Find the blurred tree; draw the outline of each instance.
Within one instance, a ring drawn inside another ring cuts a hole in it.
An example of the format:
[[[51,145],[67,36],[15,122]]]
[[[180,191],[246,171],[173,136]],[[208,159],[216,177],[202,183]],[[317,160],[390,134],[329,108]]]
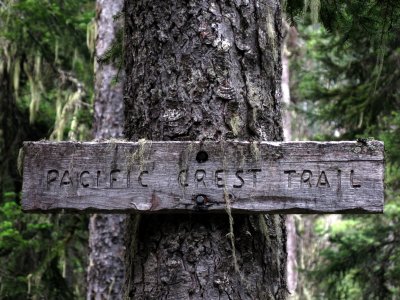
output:
[[[95,82],[94,121],[94,138],[99,139],[122,138],[124,117],[123,94],[123,85],[124,73],[121,69],[121,52],[123,28],[122,23],[122,17],[123,0],[96,0],[96,21]],[[122,290],[125,268],[124,263],[125,245],[124,240],[126,224],[126,214],[94,214],[90,216],[89,227],[89,262],[87,276],[87,299],[122,299]]]
[[[282,65],[282,78],[281,82],[282,92],[283,116],[283,133],[284,141],[292,141],[294,137],[292,134],[292,115],[290,95],[290,67],[289,60],[291,45],[296,41],[297,32],[295,28],[290,26],[284,19],[282,25],[283,39],[281,55]],[[287,285],[291,300],[296,298],[296,292],[298,276],[297,252],[298,252],[296,227],[295,224],[295,215],[287,215],[285,225],[286,225],[287,239],[286,245],[287,251]]]

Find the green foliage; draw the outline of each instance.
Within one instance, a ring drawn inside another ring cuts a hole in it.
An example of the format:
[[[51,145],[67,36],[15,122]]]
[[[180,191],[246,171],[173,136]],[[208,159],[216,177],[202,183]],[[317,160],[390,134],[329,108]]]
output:
[[[306,48],[299,72],[299,80],[297,97],[303,99],[309,99],[318,105],[318,118],[329,122],[335,121],[335,127],[344,131],[349,132],[348,136],[360,133],[364,134],[370,125],[378,125],[382,116],[387,116],[392,112],[398,96],[395,87],[399,84],[398,67],[399,53],[400,3],[388,1],[381,2],[371,1],[346,1],[332,3],[332,5],[323,5],[321,9],[321,22],[325,27],[320,27],[299,25],[306,41]],[[323,19],[323,10],[334,9],[330,19],[331,24]]]
[[[297,102],[297,110],[306,112],[310,122],[309,127],[314,130],[313,135],[328,139],[353,139],[372,136],[385,142],[386,158],[386,202],[384,215],[370,216],[348,216],[328,227],[317,225],[320,236],[328,239],[327,247],[321,251],[322,255],[310,275],[319,293],[316,297],[323,299],[400,299],[400,293],[400,196],[400,95],[398,91],[400,84],[399,68],[400,56],[400,3],[391,1],[336,1],[329,7],[323,1],[320,12],[322,26],[317,25],[311,26],[304,22],[299,26],[305,48],[291,61],[294,68],[294,97]]]
[[[342,0],[287,0],[283,2],[283,7],[292,24],[297,26],[306,20],[314,22],[319,21],[327,31],[340,37],[342,43],[346,41],[357,41],[357,37],[362,33],[369,38],[370,42],[380,44],[386,39],[392,39],[395,34],[392,28],[398,28],[399,22],[398,15],[398,11],[400,4],[397,0],[354,0],[350,1]]]
[[[2,267],[0,273],[0,299],[24,299],[33,297],[39,299],[70,299],[74,296],[83,297],[84,290],[79,280],[81,275],[76,273],[83,272],[86,264],[84,243],[87,237],[81,229],[83,219],[79,217],[61,215],[53,216],[24,214],[15,200],[17,195],[10,193],[4,195],[7,199],[0,208],[0,260]]]
[[[330,299],[386,299],[399,296],[400,276],[400,247],[398,247],[400,230],[398,223],[400,215],[400,207],[393,201],[385,206],[385,217],[375,216],[350,217],[334,223],[327,232],[320,232],[320,234],[329,234],[330,246],[323,251],[323,258],[319,263],[319,267],[313,274],[316,280],[322,279],[322,288],[324,295]]]

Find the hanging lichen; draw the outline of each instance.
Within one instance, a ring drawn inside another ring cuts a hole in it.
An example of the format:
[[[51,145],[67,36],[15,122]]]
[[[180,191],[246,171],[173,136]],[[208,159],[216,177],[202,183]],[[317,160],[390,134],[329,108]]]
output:
[[[50,136],[50,139],[63,140],[64,133],[67,123],[72,115],[71,129],[68,135],[70,139],[75,140],[77,139],[77,128],[78,124],[77,117],[81,103],[83,96],[84,98],[85,92],[79,87],[78,90],[71,94],[67,94],[67,99],[65,105],[61,108],[61,101],[59,97],[57,100],[57,110],[56,108],[57,113],[56,117],[54,130]]]
[[[251,153],[252,157],[255,161],[259,161],[261,157],[261,152],[259,148],[259,143],[257,141],[253,141],[251,144]]]
[[[225,209],[226,213],[227,212],[229,223],[229,232],[227,236],[230,240],[232,252],[233,263],[235,271],[239,273],[240,272],[239,267],[237,260],[236,250],[235,243],[235,238],[233,226],[234,222],[231,209],[231,202],[229,193],[227,191],[225,187],[224,191]]]
[[[19,94],[20,78],[20,59],[18,58],[14,61],[13,76],[13,85],[16,102],[18,102],[19,98]]]
[[[149,141],[144,138],[138,140],[138,147],[136,151],[129,157],[128,158],[127,164],[128,166],[128,170],[132,168],[134,164],[138,164],[139,166],[139,170],[140,172],[144,170],[144,164],[146,160],[145,156],[146,152],[149,156],[151,145],[151,141]]]
[[[78,100],[74,102],[74,105],[72,119],[70,129],[68,133],[68,138],[71,140],[77,140],[78,138],[78,115],[81,109],[81,101],[77,101],[83,96],[79,95],[78,94],[79,99],[76,99]]]
[[[38,81],[40,81],[41,71],[41,65],[42,55],[40,51],[37,51],[35,56],[34,63],[34,75]]]
[[[54,57],[54,62],[55,64],[59,64],[59,42],[57,38],[55,42],[54,56],[55,58]]]
[[[79,57],[78,50],[79,49],[75,48],[73,53],[72,64],[72,69],[76,69],[77,64],[79,61]]]
[[[96,23],[94,19],[89,23],[88,22],[86,33],[86,44],[89,50],[92,56],[95,50],[96,34]]]
[[[268,35],[268,39],[273,48],[275,48],[275,39],[277,38],[275,30],[275,26],[274,21],[275,19],[272,13],[271,14],[271,10],[267,5],[266,27],[267,35]],[[275,50],[274,53],[276,52]]]
[[[27,71],[25,72],[28,78],[29,85],[30,91],[30,95],[29,114],[29,120],[31,124],[35,121],[36,113],[38,112],[39,108],[40,100],[40,96],[37,85],[36,84],[32,75]]]
[[[373,93],[375,94],[380,80],[383,68],[385,55],[388,51],[387,47],[388,43],[388,37],[391,30],[391,25],[386,19],[382,27],[380,40],[380,44],[377,50],[377,59],[374,71],[376,74],[376,79],[373,88]]]
[[[41,98],[41,92],[45,90],[41,79],[41,67],[42,61],[41,63],[42,56],[41,52],[37,51],[34,57],[33,64],[33,71],[31,71],[31,67],[28,62],[25,62],[23,66],[24,72],[28,78],[28,83],[30,91],[29,112],[29,120],[31,124],[35,121],[37,112],[38,114]],[[19,75],[18,78],[14,78],[14,88],[17,81],[19,86]]]
[[[259,227],[261,232],[265,239],[267,240],[269,239],[268,228],[268,227],[265,220],[265,215],[261,214],[258,215]]]
[[[240,273],[239,266],[237,260],[236,250],[235,243],[235,238],[233,224],[234,226],[234,221],[231,208],[231,198],[229,197],[232,197],[229,193],[227,189],[226,178],[226,174],[224,174],[223,178],[224,192],[225,210],[228,216],[229,226],[229,232],[227,235],[231,243],[232,255],[234,270],[239,273]],[[227,169],[226,156],[227,156],[226,151],[226,142],[224,141],[220,141],[220,147],[223,159],[222,164],[222,168],[225,173]]]
[[[5,65],[4,67],[4,61],[2,60],[0,60],[0,76],[3,76],[4,73],[4,69]]]
[[[235,114],[230,120],[229,123],[230,126],[233,134],[236,136],[238,136],[241,124],[241,121],[239,116]]]
[[[305,14],[309,9],[310,11],[310,15],[312,23],[314,24],[318,23],[319,17],[320,6],[321,6],[320,0],[305,0],[304,2],[304,6],[303,10]]]

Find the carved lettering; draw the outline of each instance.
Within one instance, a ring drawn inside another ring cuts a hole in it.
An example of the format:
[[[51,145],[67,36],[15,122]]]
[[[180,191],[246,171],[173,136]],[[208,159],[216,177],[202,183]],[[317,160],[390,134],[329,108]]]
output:
[[[143,176],[144,174],[148,174],[148,171],[142,171],[139,176],[138,179],[139,184],[143,187],[148,187],[148,185],[143,183]]]
[[[242,177],[238,174],[242,174],[243,172],[243,170],[237,170],[236,174],[235,174],[238,179],[240,180],[240,184],[239,185],[235,185],[234,183],[233,187],[236,188],[240,188],[244,185],[244,181]]]
[[[87,171],[84,171],[80,173],[79,182],[80,180],[80,185],[85,188],[89,187],[89,184],[87,180],[88,180],[87,176],[85,178],[85,175],[89,175],[91,174]]]
[[[291,188],[292,182],[292,174],[294,174],[297,172],[294,170],[286,170],[285,169],[284,174],[288,174],[288,188]]]
[[[198,185],[201,181],[205,187],[206,185],[204,181],[204,179],[206,175],[206,171],[202,169],[198,169],[200,170],[196,170],[195,175],[196,183],[196,187],[198,187]]]
[[[257,179],[257,173],[262,171],[260,170],[262,169],[249,169],[248,172],[252,172],[253,174],[253,187],[256,187]]]
[[[118,180],[118,173],[120,173],[120,170],[118,169],[113,169],[112,171],[111,169],[110,176],[110,188],[113,188],[114,187],[114,183]]]
[[[223,171],[225,170],[216,170],[215,173],[215,179],[217,187],[221,188],[225,186],[224,182],[224,178],[221,177],[221,173],[225,172]]]
[[[97,171],[96,186],[99,187],[99,180],[101,172],[102,171]]]
[[[185,170],[181,170],[179,173],[178,177],[178,181],[179,185],[183,187],[187,187],[188,185],[187,180],[188,182],[188,178],[187,174],[188,170],[186,168]]]
[[[318,179],[317,186],[318,187],[323,186],[330,187],[330,185],[327,177],[325,173],[325,171],[322,171]]]
[[[58,178],[59,176],[59,172],[57,170],[53,169],[54,170],[49,170],[47,173],[47,186],[49,190],[51,183],[55,182]]]
[[[61,170],[51,169],[47,171],[46,179],[44,181],[47,186],[47,190],[51,191],[58,187],[63,187],[72,186],[76,184],[78,188],[99,188],[103,186],[111,188],[131,188],[135,186],[131,181],[133,175],[131,170],[113,169],[109,172],[109,186],[107,186],[108,177],[101,174],[108,171],[68,170]],[[337,183],[333,178],[336,173],[324,170],[315,171],[320,167],[312,166],[315,169],[295,170],[296,169],[283,170],[283,173],[287,175],[287,188],[292,189],[297,187],[300,182],[300,188],[315,188],[333,187],[338,193],[342,191],[343,169],[336,168]],[[214,184],[218,188],[223,188],[229,185],[235,189],[244,188],[246,180],[252,180],[252,185],[254,189],[259,182],[262,169],[240,169],[232,170],[232,174],[227,177],[226,169],[218,169],[212,172],[213,177],[208,178],[210,184]],[[207,183],[206,179],[207,173],[207,169],[197,169],[194,173],[194,178],[195,186],[192,188],[207,187]],[[181,169],[177,175],[178,185],[182,187],[189,187],[189,169]],[[149,187],[151,181],[148,179],[149,171],[145,170],[139,172],[137,178],[138,186],[143,187]],[[362,184],[355,174],[355,170],[349,170],[350,187],[355,189],[360,188]],[[251,188],[249,183],[245,188]],[[269,182],[264,183],[267,187]]]
[[[361,186],[361,184],[359,183],[355,183],[354,180],[354,172],[355,174],[354,170],[351,170],[350,175],[350,183],[352,188],[360,188]]]
[[[69,172],[67,169],[64,173],[60,182],[60,186],[63,186],[72,185],[72,181],[70,177]]]
[[[302,188],[304,184],[307,184],[309,188],[310,187],[312,186],[311,184],[312,172],[309,170],[304,170],[301,176],[301,186]]]

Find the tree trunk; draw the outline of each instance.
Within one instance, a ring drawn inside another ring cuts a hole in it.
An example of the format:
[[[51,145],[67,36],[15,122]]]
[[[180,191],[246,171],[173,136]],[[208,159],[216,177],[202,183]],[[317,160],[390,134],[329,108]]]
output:
[[[89,228],[89,264],[87,276],[88,285],[87,290],[87,299],[122,299],[122,288],[125,270],[124,261],[125,246],[124,239],[126,228],[126,215],[118,214],[113,215],[95,214],[90,217]],[[94,134],[96,139],[113,138],[118,138],[122,137],[123,125],[123,86],[122,82],[123,74],[119,74],[120,80],[116,85],[114,81],[119,70],[110,63],[97,64],[96,60],[95,71],[95,98],[94,113],[95,117]],[[96,8],[97,13],[96,20],[97,33],[96,42],[96,59],[102,57],[112,44],[119,25],[113,17],[122,11],[123,1],[119,0],[110,1],[98,0]]]
[[[289,51],[287,46],[290,32],[289,33],[290,28],[289,24],[285,21],[283,21],[284,38],[282,48],[282,80],[281,84],[282,88],[283,117],[283,126],[284,140],[288,141],[292,140],[291,119],[291,114],[289,109],[290,103],[290,80],[289,57]]]
[[[257,1],[253,0],[221,1],[204,0],[192,1],[127,1],[125,3],[125,62],[127,79],[125,86],[125,136],[131,140],[145,139],[154,140],[282,140],[281,102],[281,59],[280,55],[281,37],[281,19],[280,4],[278,0]],[[140,218],[132,216],[127,237],[125,297],[136,299],[284,299],[287,293],[286,284],[286,236],[283,216],[234,215],[232,219],[227,208],[227,215],[194,214],[190,215],[145,215]]]
[[[284,36],[282,48],[282,102],[284,106],[283,109],[283,123],[284,141],[292,141],[291,119],[290,102],[290,77],[289,58],[288,41],[291,37],[291,27],[287,22],[283,20],[283,28]],[[297,236],[295,222],[295,215],[288,215],[286,218],[287,244],[287,282],[288,290],[292,299],[296,299],[296,291],[298,274],[297,269]]]

